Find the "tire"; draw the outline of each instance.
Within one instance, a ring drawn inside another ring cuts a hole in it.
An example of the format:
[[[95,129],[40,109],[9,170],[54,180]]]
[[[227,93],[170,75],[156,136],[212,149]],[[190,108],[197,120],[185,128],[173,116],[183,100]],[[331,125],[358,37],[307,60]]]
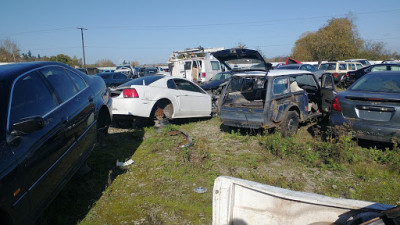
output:
[[[296,111],[288,111],[285,117],[281,123],[280,127],[281,133],[283,137],[288,137],[292,136],[297,133],[298,128],[299,124],[299,117]]]

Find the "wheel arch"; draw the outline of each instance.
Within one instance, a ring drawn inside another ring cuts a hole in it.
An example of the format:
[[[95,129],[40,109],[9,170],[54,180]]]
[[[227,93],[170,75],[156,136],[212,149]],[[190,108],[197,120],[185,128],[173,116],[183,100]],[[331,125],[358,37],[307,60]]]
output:
[[[157,100],[153,106],[151,112],[149,116],[151,118],[153,118],[155,114],[155,112],[159,106],[162,107],[164,107],[170,104],[172,105],[171,114],[171,119],[175,113],[175,109],[176,109],[174,101],[172,101],[168,98],[165,98],[165,97]]]

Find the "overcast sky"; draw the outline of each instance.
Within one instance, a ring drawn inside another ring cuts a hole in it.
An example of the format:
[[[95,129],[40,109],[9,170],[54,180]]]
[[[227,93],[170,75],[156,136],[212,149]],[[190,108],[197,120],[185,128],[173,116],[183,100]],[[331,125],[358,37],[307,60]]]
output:
[[[227,1],[213,0],[190,1],[186,0],[145,0],[78,0],[36,0],[3,0],[0,9],[0,41],[9,38],[18,45],[22,53],[26,53],[30,50],[33,55],[49,56],[61,54],[82,58],[81,32],[77,27],[87,28],[84,32],[86,63],[91,64],[101,59],[110,59],[117,65],[125,61],[137,61],[141,64],[166,63],[172,51],[201,46],[206,48],[219,47],[231,48],[241,43],[252,49],[260,49],[267,58],[289,55],[296,41],[302,33],[309,31],[313,32],[326,25],[328,20],[334,17],[342,17],[351,14],[360,35],[365,40],[385,42],[389,50],[400,52],[400,6],[398,0],[308,1],[299,1],[231,0]]]

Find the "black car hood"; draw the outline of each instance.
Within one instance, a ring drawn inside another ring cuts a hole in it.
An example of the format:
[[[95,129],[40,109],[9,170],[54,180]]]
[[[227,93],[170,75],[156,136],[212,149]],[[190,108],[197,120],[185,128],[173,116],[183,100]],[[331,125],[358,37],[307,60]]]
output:
[[[205,82],[199,86],[205,90],[213,89],[217,89],[219,86],[221,84],[227,81],[225,80],[212,80],[214,81],[209,81]]]
[[[227,63],[226,65],[226,61],[238,59],[253,59],[261,61],[264,65],[266,69],[265,70],[265,71],[269,70],[272,66],[272,64],[268,63],[266,63],[264,59],[260,54],[258,51],[249,49],[231,48],[233,49],[229,49],[218,51],[211,54],[216,58],[230,70],[234,70]]]

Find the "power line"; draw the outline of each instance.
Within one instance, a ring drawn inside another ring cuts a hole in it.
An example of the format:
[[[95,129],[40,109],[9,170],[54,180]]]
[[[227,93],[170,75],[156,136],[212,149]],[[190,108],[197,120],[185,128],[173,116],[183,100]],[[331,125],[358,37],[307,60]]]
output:
[[[123,26],[101,26],[90,28],[93,29],[117,29],[128,30],[132,29],[139,30],[157,30],[164,29],[162,30],[171,29],[194,29],[218,27],[227,26],[238,26],[242,25],[253,26],[264,26],[273,24],[286,23],[302,22],[310,20],[323,19],[327,18],[336,17],[331,15],[324,16],[303,17],[280,19],[276,19],[260,21],[238,22],[223,23],[201,24],[179,25],[157,25],[135,26],[129,26],[131,25]],[[70,27],[65,27],[63,28],[57,28],[44,30],[28,31],[13,33],[8,35],[16,35],[32,33],[47,32],[74,29]],[[395,12],[400,12],[400,9],[389,9],[391,10],[386,10],[363,12],[351,12],[355,15],[362,15],[377,14]],[[345,15],[335,15],[339,17]]]

